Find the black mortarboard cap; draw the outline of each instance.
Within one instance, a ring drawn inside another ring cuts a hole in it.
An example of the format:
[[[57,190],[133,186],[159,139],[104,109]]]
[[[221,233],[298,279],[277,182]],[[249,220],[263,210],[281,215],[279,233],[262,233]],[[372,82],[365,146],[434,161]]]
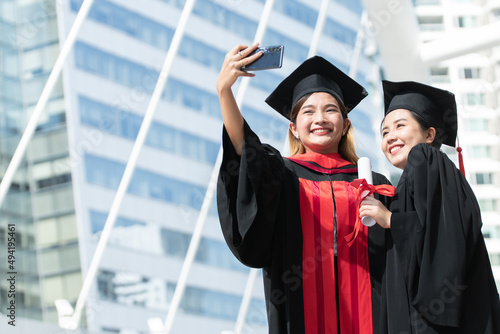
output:
[[[446,90],[439,89],[431,86],[416,82],[411,81],[399,82],[394,82],[382,80],[384,95],[385,115],[396,109],[406,109],[414,112],[423,118],[428,125],[436,129],[436,140],[440,143],[454,147],[457,133],[457,108],[454,94]]]
[[[342,102],[346,106],[349,112],[353,108],[364,98],[368,95],[364,88],[328,61],[320,56],[315,56],[306,60],[278,85],[274,91],[267,97],[266,102],[274,109],[289,120],[292,107],[296,104],[299,99],[307,94],[315,92],[326,92],[331,94]]]

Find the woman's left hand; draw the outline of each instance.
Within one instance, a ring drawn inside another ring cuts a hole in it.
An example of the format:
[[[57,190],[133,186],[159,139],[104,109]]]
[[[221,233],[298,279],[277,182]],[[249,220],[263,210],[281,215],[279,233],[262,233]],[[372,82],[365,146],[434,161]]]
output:
[[[391,218],[392,214],[380,201],[376,199],[372,196],[367,196],[361,203],[359,211],[360,217],[369,216],[373,218],[379,225],[386,229],[391,227]]]

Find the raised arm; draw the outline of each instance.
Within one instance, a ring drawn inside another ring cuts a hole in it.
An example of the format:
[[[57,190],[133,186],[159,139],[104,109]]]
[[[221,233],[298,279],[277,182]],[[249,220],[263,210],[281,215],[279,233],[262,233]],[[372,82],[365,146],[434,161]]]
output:
[[[245,45],[238,45],[226,54],[217,82],[216,86],[220,103],[222,116],[225,127],[234,148],[238,155],[241,155],[244,131],[243,130],[243,118],[239,109],[232,91],[232,86],[238,78],[242,76],[251,77],[255,76],[254,74],[241,70],[242,65],[245,66],[262,56],[262,52],[256,54],[249,57],[246,57],[259,47],[257,43],[249,47]]]

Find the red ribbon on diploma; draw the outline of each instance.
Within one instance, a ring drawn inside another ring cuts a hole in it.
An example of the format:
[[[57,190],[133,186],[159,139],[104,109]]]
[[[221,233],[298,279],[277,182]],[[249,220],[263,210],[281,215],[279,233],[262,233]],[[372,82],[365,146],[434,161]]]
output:
[[[351,186],[356,189],[355,194],[355,198],[357,217],[354,227],[354,231],[349,234],[345,238],[349,247],[350,247],[356,238],[358,234],[361,224],[361,218],[359,215],[359,210],[360,204],[364,198],[372,194],[377,193],[381,195],[386,196],[393,197],[395,194],[395,187],[391,185],[384,184],[380,185],[371,185],[367,183],[366,179],[357,179],[351,182]],[[366,190],[367,194],[363,194]]]

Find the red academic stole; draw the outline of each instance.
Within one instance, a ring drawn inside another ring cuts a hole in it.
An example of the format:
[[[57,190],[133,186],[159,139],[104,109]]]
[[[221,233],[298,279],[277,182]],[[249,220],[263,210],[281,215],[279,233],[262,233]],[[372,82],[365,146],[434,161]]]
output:
[[[345,334],[373,334],[371,288],[368,255],[368,227],[362,226],[358,231],[355,242],[349,247],[346,238],[353,230],[358,217],[355,190],[347,181],[313,181],[299,178],[300,192],[300,207],[303,237],[303,269],[304,320],[306,334],[338,334],[337,313],[340,317],[340,333]],[[307,165],[309,161],[317,164],[308,167],[322,172],[326,174],[356,172],[355,168],[347,170],[343,169],[339,170],[332,169],[346,166],[352,164],[342,159],[338,154],[321,155],[310,153],[289,158],[302,165]],[[334,193],[337,225],[337,247],[338,277],[335,276],[334,235],[334,208],[332,192]],[[338,283],[338,297],[335,290],[336,279]]]

